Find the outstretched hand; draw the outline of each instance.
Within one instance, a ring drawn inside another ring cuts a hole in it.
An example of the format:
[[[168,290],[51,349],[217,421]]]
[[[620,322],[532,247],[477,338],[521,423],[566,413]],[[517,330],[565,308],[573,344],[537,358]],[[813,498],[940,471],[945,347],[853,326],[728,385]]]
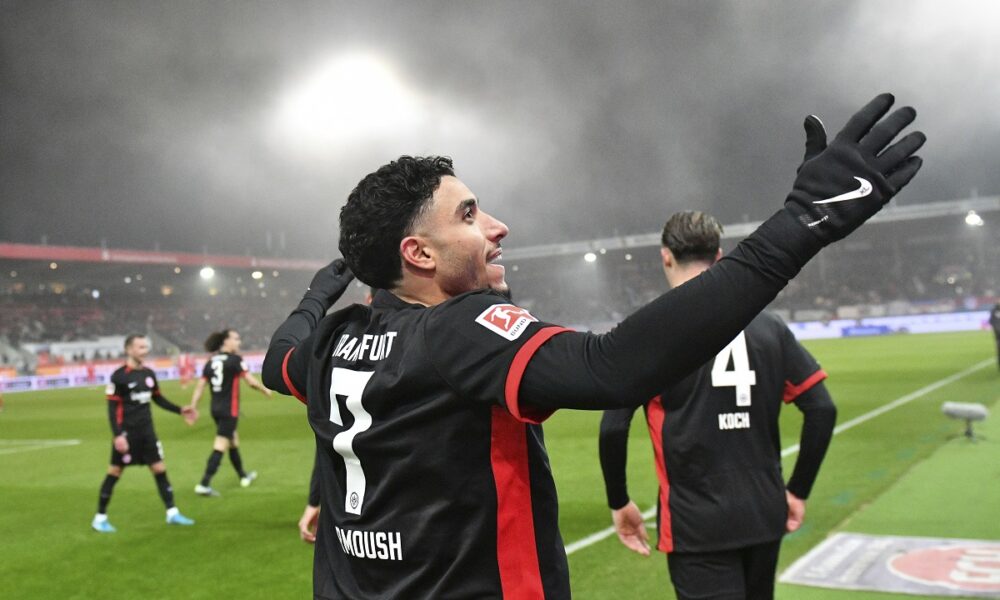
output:
[[[619,539],[628,549],[645,556],[649,556],[648,534],[640,510],[632,500],[623,507],[612,511],[612,516],[614,527]]]
[[[194,407],[189,405],[181,408],[181,414],[185,422],[189,426],[191,426],[197,421],[199,414],[198,410]]]
[[[825,128],[817,116],[811,115],[805,119],[806,143],[805,155],[791,193],[786,200],[786,209],[826,244],[842,239],[876,213],[914,177],[922,164],[922,159],[914,154],[927,139],[921,131],[912,132],[890,145],[903,130],[914,121],[917,112],[911,107],[903,107],[884,117],[894,102],[894,97],[887,93],[877,96],[852,117],[828,146]]]

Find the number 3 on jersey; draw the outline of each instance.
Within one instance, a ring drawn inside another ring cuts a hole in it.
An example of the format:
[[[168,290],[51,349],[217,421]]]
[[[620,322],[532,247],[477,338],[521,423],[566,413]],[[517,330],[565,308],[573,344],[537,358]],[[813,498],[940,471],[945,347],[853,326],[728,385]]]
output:
[[[366,479],[362,465],[353,447],[354,437],[369,429],[372,423],[372,418],[362,405],[362,394],[374,372],[360,372],[342,368],[334,368],[331,377],[330,400],[330,421],[340,426],[344,425],[341,414],[339,397],[346,397],[345,407],[355,419],[350,428],[337,434],[333,440],[333,448],[344,459],[346,476],[345,481],[345,511],[360,516],[364,500],[366,485]]]
[[[737,406],[751,406],[751,387],[756,384],[756,372],[750,369],[745,333],[741,331],[735,339],[731,342],[716,356],[711,373],[713,387],[735,387]],[[727,370],[730,361],[732,357],[733,370]]]

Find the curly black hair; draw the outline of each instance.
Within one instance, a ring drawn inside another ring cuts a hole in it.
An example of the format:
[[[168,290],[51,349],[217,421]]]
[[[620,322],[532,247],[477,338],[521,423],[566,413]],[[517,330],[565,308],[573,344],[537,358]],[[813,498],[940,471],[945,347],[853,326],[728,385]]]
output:
[[[694,261],[713,263],[720,247],[720,238],[723,232],[723,228],[713,216],[700,211],[684,211],[673,214],[664,226],[661,236],[661,245],[669,249],[678,263],[686,263]]]
[[[400,241],[411,233],[413,225],[425,209],[443,176],[455,176],[451,158],[438,156],[418,157],[402,156],[363,178],[350,194],[340,213],[340,231],[339,250],[352,271],[359,280],[372,287],[384,289],[393,289],[402,277],[402,265],[399,249]]]
[[[224,329],[220,331],[212,332],[206,339],[204,343],[204,347],[206,351],[214,353],[219,351],[222,347],[225,341],[233,330],[231,329]]]

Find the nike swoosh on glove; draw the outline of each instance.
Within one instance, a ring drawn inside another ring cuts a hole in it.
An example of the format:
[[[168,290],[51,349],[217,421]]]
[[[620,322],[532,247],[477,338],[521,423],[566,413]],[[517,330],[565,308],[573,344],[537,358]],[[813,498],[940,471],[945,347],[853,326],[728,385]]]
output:
[[[804,161],[800,166],[792,191],[786,199],[785,207],[796,219],[826,245],[845,237],[877,212],[911,180],[922,165],[922,159],[914,154],[926,141],[926,136],[918,131],[910,133],[890,146],[893,141],[917,116],[913,107],[902,107],[883,119],[894,102],[893,95],[886,93],[876,97],[854,115],[828,146],[823,122],[811,114],[804,122],[807,137]]]

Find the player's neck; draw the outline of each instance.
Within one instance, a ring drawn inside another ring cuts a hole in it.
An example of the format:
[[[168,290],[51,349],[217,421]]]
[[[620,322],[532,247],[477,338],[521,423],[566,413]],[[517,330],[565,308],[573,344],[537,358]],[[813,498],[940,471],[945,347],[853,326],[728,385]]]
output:
[[[708,269],[711,265],[703,263],[692,263],[682,267],[675,267],[667,276],[669,285],[673,288],[677,287],[696,277]]]
[[[433,277],[428,277],[415,275],[404,269],[403,276],[398,286],[390,290],[395,296],[408,303],[429,306],[434,306],[444,302],[451,298],[437,283]]]
[[[138,369],[142,367],[143,363],[139,360],[132,357],[128,357],[126,361],[126,366],[132,369]]]

